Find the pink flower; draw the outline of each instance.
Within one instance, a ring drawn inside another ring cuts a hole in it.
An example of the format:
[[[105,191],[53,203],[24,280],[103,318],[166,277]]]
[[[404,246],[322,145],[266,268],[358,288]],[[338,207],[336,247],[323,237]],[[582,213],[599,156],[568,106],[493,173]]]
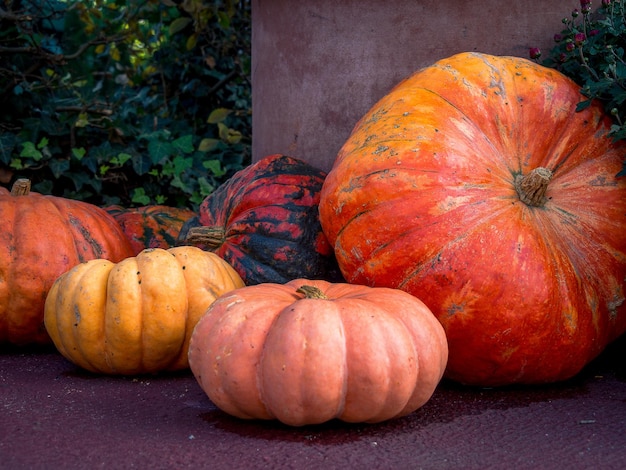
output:
[[[592,29],[594,30],[589,31],[589,36],[594,36],[600,33],[601,32],[597,29]]]
[[[582,45],[586,39],[585,33],[579,32],[575,34],[574,39],[575,44],[578,46]]]
[[[568,42],[566,45],[566,50],[569,52],[573,51],[575,48],[575,44],[572,42]]]
[[[606,7],[610,6],[611,2],[611,0],[602,0],[602,5]]]
[[[590,12],[591,12],[591,0],[580,0],[581,9],[584,15]]]
[[[557,33],[557,34],[554,35],[554,41],[557,43],[561,42],[563,38],[563,36],[562,35]]]
[[[541,51],[539,48],[533,47],[529,49],[529,54],[531,59],[538,59],[541,55]]]

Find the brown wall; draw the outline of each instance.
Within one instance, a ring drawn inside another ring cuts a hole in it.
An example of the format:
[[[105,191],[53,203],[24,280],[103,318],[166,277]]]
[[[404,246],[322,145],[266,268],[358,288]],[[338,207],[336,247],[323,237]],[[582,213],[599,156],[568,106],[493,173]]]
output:
[[[275,152],[301,158],[328,172],[338,151],[358,119],[399,81],[416,70],[457,52],[474,51],[500,55],[514,55],[527,58],[529,47],[541,47],[545,55],[553,44],[552,36],[563,28],[562,18],[569,17],[572,10],[580,6],[578,0],[528,0],[522,1],[476,0],[252,0],[253,161]]]

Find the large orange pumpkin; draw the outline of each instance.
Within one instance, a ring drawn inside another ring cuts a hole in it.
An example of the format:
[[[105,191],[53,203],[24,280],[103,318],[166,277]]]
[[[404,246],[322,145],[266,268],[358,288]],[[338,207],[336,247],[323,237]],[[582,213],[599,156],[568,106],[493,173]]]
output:
[[[43,324],[45,298],[49,289],[57,277],[81,262],[96,258],[104,258],[117,262],[133,254],[132,248],[118,224],[107,212],[98,207],[84,202],[30,192],[30,182],[26,180],[17,180],[11,192],[0,190],[0,343],[10,343],[19,345],[51,343]]]
[[[618,177],[626,152],[626,145],[607,138],[611,122],[597,103],[578,113],[575,106],[583,99],[577,85],[556,71],[520,58],[461,53],[423,69],[399,84],[360,120],[340,152],[323,185],[319,214],[324,232],[334,248],[342,272],[348,282],[398,288],[417,295],[431,308],[446,330],[451,351],[446,376],[461,382],[479,385],[550,382],[570,378],[626,330],[625,280],[626,276],[626,179]]]
[[[187,355],[190,336],[198,320],[217,297],[231,290],[244,286],[243,281],[230,265],[218,256],[195,247],[178,247],[165,250],[158,248],[144,250],[134,257],[129,257],[116,264],[106,260],[92,260],[78,265],[58,278],[50,289],[45,305],[45,326],[59,352],[70,361],[87,370],[98,373],[126,375],[178,370],[188,367]]]
[[[447,358],[447,345],[443,329],[427,307],[417,298],[399,290],[299,279],[283,284],[264,283],[234,290],[215,301],[198,323],[192,335],[189,351],[190,368],[211,401],[225,412],[244,419],[275,419],[293,426],[321,423],[335,418],[350,422],[377,422],[410,414],[429,400],[442,376]]]

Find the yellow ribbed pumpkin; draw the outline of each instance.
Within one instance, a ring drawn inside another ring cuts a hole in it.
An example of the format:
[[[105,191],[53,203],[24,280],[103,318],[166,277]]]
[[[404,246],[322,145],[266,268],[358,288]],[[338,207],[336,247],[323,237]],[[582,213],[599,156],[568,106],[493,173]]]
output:
[[[217,297],[244,284],[232,267],[218,256],[195,247],[177,247],[167,250],[158,248],[145,250],[116,264],[101,258],[80,264],[58,278],[53,285],[46,299],[44,318],[46,329],[60,353],[73,363],[92,372],[125,375],[180,370],[188,367],[188,345],[192,331],[198,320]]]

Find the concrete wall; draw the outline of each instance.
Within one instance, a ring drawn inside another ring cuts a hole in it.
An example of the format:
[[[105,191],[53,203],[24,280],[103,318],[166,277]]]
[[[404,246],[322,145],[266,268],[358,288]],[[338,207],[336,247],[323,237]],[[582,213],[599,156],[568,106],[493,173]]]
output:
[[[563,29],[562,18],[569,17],[573,8],[580,8],[579,0],[528,0],[522,1],[476,0],[252,0],[253,161],[277,152],[300,158],[324,170],[329,170],[339,149],[360,117],[397,83],[409,74],[442,58],[462,51],[476,51],[499,55],[514,55],[527,58],[529,47],[539,47],[546,52],[553,46],[553,35]]]

